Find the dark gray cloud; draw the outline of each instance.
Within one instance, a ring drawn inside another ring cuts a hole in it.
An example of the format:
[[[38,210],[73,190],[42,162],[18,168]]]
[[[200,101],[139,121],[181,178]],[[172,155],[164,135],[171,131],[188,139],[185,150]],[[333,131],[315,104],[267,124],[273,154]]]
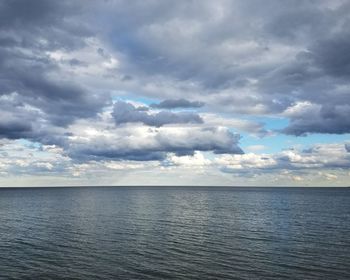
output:
[[[154,103],[150,105],[150,107],[155,108],[166,109],[185,108],[199,108],[204,106],[205,104],[204,102],[196,101],[190,101],[183,98],[179,99],[168,99],[163,101],[159,103]]]
[[[190,123],[197,124],[204,123],[202,119],[198,114],[186,112],[175,113],[166,111],[162,111],[158,113],[152,114],[145,111],[142,106],[140,110],[129,103],[120,101],[117,101],[114,105],[112,115],[116,123],[117,124],[130,123],[134,123],[139,122],[150,126],[154,126],[159,127],[168,124],[188,124]]]
[[[315,42],[315,43],[309,50],[313,59],[315,64],[322,69],[325,73],[334,77],[344,78],[348,78],[350,74],[350,56],[349,52],[350,44],[350,34],[347,29],[350,27],[350,21],[342,32],[330,35],[330,36]]]
[[[31,124],[26,122],[22,120],[11,120],[13,121],[6,120],[5,123],[2,119],[0,122],[0,138],[16,139],[23,138],[27,138],[29,134],[33,133],[32,132],[32,128]]]
[[[30,106],[45,113],[39,116],[57,126],[65,126],[80,118],[87,118],[95,116],[108,101],[108,96],[104,94],[96,94],[91,92],[82,85],[60,77],[60,69],[56,61],[46,53],[58,51],[73,51],[85,46],[85,39],[93,35],[92,30],[85,26],[83,22],[74,18],[75,14],[83,9],[78,2],[63,1],[55,2],[38,0],[33,3],[15,0],[0,2],[0,77],[1,81],[0,96],[9,96],[13,93],[17,93],[16,99],[24,106]],[[81,62],[75,58],[68,62],[72,65],[77,65]],[[8,112],[13,110],[13,118],[16,111],[12,108],[7,108]]]
[[[167,83],[178,89],[176,99],[184,98],[190,93],[200,95],[207,107],[218,111],[249,114],[280,114],[297,101],[307,101],[323,106],[331,102],[332,106],[350,104],[349,94],[338,94],[339,86],[350,87],[349,82],[346,78],[349,72],[348,37],[350,6],[347,2],[311,1],[291,1],[287,3],[271,0],[257,10],[258,1],[217,1],[214,5],[211,1],[191,2],[186,1],[168,2],[136,2],[129,6],[124,0],[107,5],[111,12],[102,9],[104,15],[114,23],[106,38],[116,51],[123,53],[121,69],[144,83],[156,79],[160,84]],[[164,93],[164,87],[152,91],[151,95],[159,98],[175,99],[171,94]],[[128,12],[137,15],[137,20],[129,17]],[[327,130],[324,133],[338,133]]]
[[[338,106],[327,105],[311,110],[307,110],[293,117],[292,115],[290,123],[283,131],[284,133],[298,136],[303,135],[310,133],[318,133],[341,134],[350,133],[350,124],[349,120],[350,112],[350,105]]]
[[[10,86],[9,93],[15,91],[20,95],[22,101],[35,107],[39,108],[45,112],[47,119],[53,123],[54,125],[63,126],[73,122],[76,118],[86,118],[94,116],[103,106],[107,104],[108,98],[106,95],[99,95],[89,92],[69,81],[60,82],[49,79],[44,73],[44,68],[35,73],[30,72],[28,68],[27,72],[21,71],[14,74]],[[17,71],[17,68],[12,70]]]
[[[12,46],[44,51],[50,49],[59,49],[70,50],[78,48],[86,44],[80,39],[93,35],[94,33],[91,28],[86,26],[81,20],[73,20],[75,16],[83,12],[84,6],[78,1],[64,1],[53,2],[45,0],[38,0],[33,3],[23,0],[14,0],[12,1],[2,1],[0,5],[0,25],[2,31],[1,38],[12,42]]]
[[[206,104],[209,109],[220,112],[229,112],[249,114],[279,114],[298,101],[307,101],[323,107],[329,103],[334,109],[339,105],[350,105],[348,94],[339,93],[339,87],[348,88],[349,58],[347,50],[349,46],[348,34],[350,5],[345,2],[332,4],[327,1],[292,1],[282,4],[278,1],[268,1],[258,10],[254,9],[259,2],[219,1],[215,4],[210,1],[193,2],[183,1],[136,1],[131,4],[127,1],[88,2],[70,1],[51,2],[42,0],[31,3],[17,0],[2,2],[0,10],[0,47],[1,95],[18,92],[25,103],[44,111],[48,121],[57,126],[66,126],[78,119],[93,117],[108,103],[108,94],[103,91],[91,91],[78,79],[64,79],[57,62],[46,53],[56,51],[73,52],[87,45],[87,39],[93,38],[101,42],[93,51],[108,60],[116,56],[119,66],[110,70],[110,77],[121,76],[122,85],[140,84],[133,89],[144,95],[149,95],[165,101],[150,105],[155,108],[198,108]],[[58,59],[61,63],[76,67],[88,67],[89,63],[74,57],[69,59]],[[332,129],[320,126],[307,132],[337,133],[343,129]],[[163,125],[154,117],[148,117],[147,123],[151,125]],[[191,100],[200,95],[203,102],[186,100],[187,94],[193,94]],[[195,116],[189,115],[176,121],[187,123]],[[167,113],[161,113],[164,120],[178,117]],[[290,120],[299,127],[303,118]],[[139,114],[139,119],[149,114]],[[143,86],[150,81],[151,87]],[[305,129],[313,124],[305,124]],[[96,78],[98,84],[104,83]]]
[[[68,155],[76,160],[81,162],[93,160],[95,161],[104,160],[122,160],[143,161],[160,161],[166,158],[166,152],[153,151],[145,150],[147,151],[135,150],[136,151],[130,150],[116,150],[112,148],[104,147],[100,147],[96,146],[89,146],[82,148],[82,147],[76,150],[71,151]]]
[[[345,144],[345,148],[347,152],[350,152],[350,144]]]
[[[18,58],[13,54],[5,59],[9,60],[6,66],[0,67],[2,72],[1,78],[3,79],[2,90],[1,95],[7,95],[17,91],[18,97],[22,102],[38,108],[46,112],[48,119],[56,125],[65,125],[71,123],[74,119],[87,117],[95,115],[106,103],[108,99],[106,95],[101,95],[94,94],[69,81],[56,81],[46,75],[46,71],[49,71],[50,65],[41,65],[42,63],[33,62],[31,65],[26,65],[25,61],[31,57]]]

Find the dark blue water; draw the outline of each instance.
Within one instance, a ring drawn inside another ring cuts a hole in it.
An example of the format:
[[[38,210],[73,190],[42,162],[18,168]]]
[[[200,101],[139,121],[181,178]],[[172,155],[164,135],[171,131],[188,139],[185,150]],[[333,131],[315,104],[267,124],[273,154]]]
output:
[[[232,188],[119,187],[115,188],[65,188],[23,189],[0,189],[0,279],[350,279],[350,189]]]

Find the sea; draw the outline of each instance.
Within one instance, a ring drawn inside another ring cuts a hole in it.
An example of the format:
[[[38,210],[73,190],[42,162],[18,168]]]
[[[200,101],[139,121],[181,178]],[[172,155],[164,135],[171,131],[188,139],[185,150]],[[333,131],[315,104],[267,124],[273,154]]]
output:
[[[350,280],[350,188],[290,188],[214,187],[148,187],[8,188],[0,188],[0,279],[184,279],[343,279]]]

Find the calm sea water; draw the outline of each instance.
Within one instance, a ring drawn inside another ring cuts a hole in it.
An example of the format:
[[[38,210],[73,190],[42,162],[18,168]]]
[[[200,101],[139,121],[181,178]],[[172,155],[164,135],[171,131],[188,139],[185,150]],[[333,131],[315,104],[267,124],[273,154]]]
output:
[[[0,189],[0,279],[350,279],[350,189],[330,188],[315,189],[299,188],[239,188],[127,187],[105,188],[84,188]]]

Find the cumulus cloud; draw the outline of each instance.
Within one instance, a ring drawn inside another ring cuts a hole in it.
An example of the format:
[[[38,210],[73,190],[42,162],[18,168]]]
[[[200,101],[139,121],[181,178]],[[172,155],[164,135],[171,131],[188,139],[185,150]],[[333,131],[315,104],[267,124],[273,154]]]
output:
[[[239,155],[225,155],[217,158],[216,162],[224,172],[247,174],[246,173],[254,174],[269,173],[284,170],[303,172],[307,170],[340,169],[347,170],[350,166],[350,157],[344,144],[323,144],[321,145],[315,145],[310,148],[305,150],[291,149],[285,150],[281,152],[273,154],[260,154],[250,153]]]
[[[216,126],[224,126],[232,128],[241,131],[247,132],[251,134],[259,137],[263,137],[268,135],[272,133],[272,132],[266,129],[265,128],[265,124],[261,122],[252,121],[240,118],[229,117],[223,117],[216,114],[208,113],[202,113],[201,115],[204,121],[207,125]]]
[[[277,164],[276,160],[270,155],[259,155],[252,153],[249,153],[241,155],[225,155],[221,157],[216,159],[216,163],[220,166],[222,171],[227,172],[249,173],[256,172],[259,170],[267,170],[274,169]]]
[[[308,103],[301,104],[299,103],[287,109],[287,113],[290,118],[290,123],[287,127],[283,129],[283,132],[287,134],[298,135],[296,136],[304,135],[308,133],[319,133],[342,134],[350,132],[350,123],[348,120],[348,116],[350,116],[350,105],[336,105],[338,106],[330,105],[320,105]]]
[[[0,173],[5,176],[17,175],[15,176],[24,175],[33,175],[56,174],[63,174],[63,172],[67,171],[71,162],[71,158],[67,157],[62,149],[56,146],[47,146],[47,145],[40,147],[33,145],[29,145],[28,143],[19,141],[11,141],[3,144],[1,148],[2,152],[0,155]]]
[[[24,1],[1,2],[0,7],[1,26],[0,31],[0,68],[2,85],[0,91],[0,96],[6,99],[15,93],[17,102],[12,104],[7,103],[7,108],[14,118],[19,117],[15,115],[19,107],[29,106],[36,110],[35,115],[39,118],[38,111],[42,112],[39,117],[51,123],[56,126],[65,126],[80,118],[94,117],[109,100],[107,94],[97,94],[90,91],[71,79],[60,78],[60,70],[58,65],[47,53],[63,50],[69,52],[83,47],[87,38],[93,35],[92,31],[82,23],[73,20],[74,13],[82,9],[77,3],[71,3],[67,1],[61,1],[57,3],[50,3],[46,1],[38,1],[31,3]],[[72,60],[72,64],[77,64],[78,60]],[[23,124],[24,127],[30,124]]]
[[[291,2],[282,4],[277,1],[266,1],[264,6],[256,11],[257,1],[246,3],[242,1],[229,2],[217,0],[215,4],[209,1],[194,2],[180,1],[174,3],[160,4],[156,2],[141,3],[137,2],[130,6],[121,1],[109,5],[111,13],[102,8],[104,16],[109,16],[114,23],[111,34],[120,34],[110,42],[115,51],[124,53],[121,69],[127,71],[143,84],[148,85],[140,89],[145,95],[161,98],[174,99],[174,93],[178,99],[184,98],[190,93],[193,98],[199,97],[209,107],[221,112],[265,115],[282,113],[296,102],[309,102],[323,107],[330,103],[332,110],[337,110],[338,105],[350,105],[349,96],[338,91],[338,85],[350,87],[346,76],[348,72],[348,56],[346,52],[348,43],[348,14],[350,7],[346,2],[312,1]],[[325,127],[318,127],[317,131],[328,133],[338,133],[338,130],[330,130]],[[127,16],[128,12],[138,15],[137,22]],[[116,16],[113,9],[121,6],[126,9],[120,9]],[[349,132],[348,128],[344,127],[344,131]],[[274,14],[269,13],[274,9]]]
[[[162,160],[166,158],[167,153],[174,153],[179,156],[184,155],[191,155],[196,151],[210,151],[216,154],[223,154],[227,153],[232,154],[244,152],[238,147],[239,135],[234,134],[225,128],[209,128],[193,127],[189,128],[183,127],[166,127],[157,129],[153,129],[146,127],[126,127],[108,131],[97,131],[87,136],[86,134],[79,137],[71,137],[69,155],[73,158],[84,160],[94,160],[111,159],[145,161],[158,160]]]
[[[171,165],[179,166],[183,166],[192,168],[195,167],[202,167],[210,165],[212,162],[208,159],[200,152],[196,152],[192,155],[181,156],[177,156],[176,154],[169,154],[167,158],[163,161],[163,165],[168,166],[173,166]]]
[[[121,101],[117,101],[114,105],[112,115],[117,125],[118,124],[129,123],[133,123],[137,122],[142,123],[146,125],[158,127],[168,124],[189,124],[187,123],[198,124],[203,123],[202,118],[198,114],[186,112],[175,113],[166,111],[162,111],[157,113],[152,114],[144,110],[144,107],[141,107],[141,110],[129,103]]]
[[[164,109],[186,108],[199,108],[204,106],[205,104],[204,102],[196,101],[190,101],[183,98],[181,99],[168,99],[163,101],[159,103],[154,103],[150,105],[150,107]]]

